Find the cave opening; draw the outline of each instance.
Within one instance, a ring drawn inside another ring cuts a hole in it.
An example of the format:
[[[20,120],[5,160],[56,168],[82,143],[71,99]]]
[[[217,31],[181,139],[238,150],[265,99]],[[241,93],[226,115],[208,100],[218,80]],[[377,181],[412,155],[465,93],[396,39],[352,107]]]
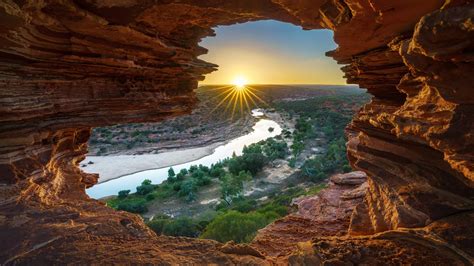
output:
[[[330,176],[351,171],[346,155],[344,129],[358,109],[369,100],[369,95],[357,86],[346,85],[339,65],[324,53],[337,48],[330,30],[304,31],[301,27],[273,20],[263,20],[214,28],[216,36],[203,39],[199,44],[209,51],[198,59],[217,64],[216,71],[206,75],[195,92],[200,102],[192,113],[159,123],[125,124],[93,129],[89,144],[90,152],[81,164],[82,171],[99,174],[99,183],[87,190],[89,196],[103,201],[113,208],[139,214],[156,233],[171,236],[203,237],[221,241],[251,242],[258,229],[290,212],[291,199],[316,194],[328,184]],[[250,229],[230,228],[231,233],[216,229],[231,220],[248,220]],[[365,175],[358,173],[359,185],[364,183]]]

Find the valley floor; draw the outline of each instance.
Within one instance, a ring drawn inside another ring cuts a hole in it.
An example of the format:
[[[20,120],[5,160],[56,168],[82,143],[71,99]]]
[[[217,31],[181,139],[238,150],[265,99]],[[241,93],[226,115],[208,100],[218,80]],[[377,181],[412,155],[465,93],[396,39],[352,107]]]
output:
[[[214,239],[223,242],[233,240],[239,243],[251,241],[259,229],[279,218],[295,211],[293,201],[300,197],[317,195],[327,184],[330,175],[352,170],[347,163],[344,136],[344,129],[353,114],[367,98],[362,92],[348,93],[341,91],[333,91],[334,95],[324,95],[275,101],[264,112],[267,119],[276,122],[278,134],[264,141],[247,146],[247,153],[240,155],[233,155],[214,166],[193,165],[195,160],[212,153],[219,146],[228,142],[235,137],[222,132],[214,133],[227,141],[210,144],[201,143],[194,139],[189,142],[206,147],[193,147],[185,144],[184,149],[152,154],[89,156],[81,165],[88,172],[101,172],[101,183],[123,175],[160,168],[159,172],[166,170],[167,179],[153,184],[151,179],[155,178],[155,171],[144,180],[134,193],[126,190],[119,191],[118,195],[102,198],[107,205],[113,208],[141,214],[151,229],[157,233],[172,236],[188,236]],[[228,220],[241,220],[246,232],[238,233],[241,228],[236,228],[232,233],[228,232]],[[264,132],[273,132],[273,127],[266,126]],[[246,226],[244,220],[250,222],[252,226]],[[248,133],[244,131],[239,131],[242,136]],[[178,165],[189,161],[187,166]],[[121,183],[120,179],[113,182]]]
[[[216,147],[224,144],[226,142],[216,142],[204,147],[198,147],[186,149],[181,149],[154,154],[126,155],[91,156],[87,156],[85,160],[81,163],[81,168],[87,172],[92,173],[100,173],[98,184],[127,175],[147,170],[167,167],[192,161],[199,159],[212,153]]]

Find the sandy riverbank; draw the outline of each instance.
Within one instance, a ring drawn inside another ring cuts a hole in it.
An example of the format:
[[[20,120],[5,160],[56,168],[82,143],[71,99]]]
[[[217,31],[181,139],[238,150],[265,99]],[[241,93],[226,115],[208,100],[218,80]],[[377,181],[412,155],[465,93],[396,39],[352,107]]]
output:
[[[98,184],[123,176],[146,170],[162,168],[197,160],[213,153],[214,149],[225,143],[222,142],[217,142],[204,147],[192,148],[184,150],[180,150],[165,152],[157,154],[132,155],[100,156],[87,156],[85,160],[81,162],[81,169],[88,173],[100,173]],[[88,162],[93,162],[93,164],[88,164]]]
[[[82,170],[88,173],[100,173],[98,184],[124,176],[147,170],[163,168],[181,164],[197,160],[213,153],[216,148],[232,140],[232,137],[224,141],[215,142],[203,147],[188,148],[179,150],[167,151],[161,153],[153,154],[127,155],[87,156],[85,160],[80,163]],[[284,120],[278,112],[265,113],[266,117],[273,120],[279,124],[284,125],[292,130],[294,126],[291,122]],[[250,130],[245,130],[244,135]]]

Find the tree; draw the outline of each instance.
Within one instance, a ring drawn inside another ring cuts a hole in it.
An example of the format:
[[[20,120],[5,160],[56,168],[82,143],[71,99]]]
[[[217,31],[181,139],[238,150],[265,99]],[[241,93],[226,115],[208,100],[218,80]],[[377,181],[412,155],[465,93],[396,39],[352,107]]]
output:
[[[176,175],[172,167],[170,167],[168,171],[168,176],[167,180],[169,183],[173,183],[177,181],[179,179],[176,176]]]
[[[229,160],[228,166],[230,173],[237,174],[241,171],[247,171],[254,175],[260,171],[264,166],[267,160],[267,158],[260,152],[256,153],[245,153],[241,156],[238,156]]]
[[[295,141],[291,146],[292,152],[294,156],[297,156],[298,155],[303,151],[304,147],[304,143],[303,143],[299,141]]]
[[[175,177],[175,172],[173,168],[171,166],[168,171],[168,177],[172,178]]]
[[[145,179],[142,183],[141,185],[136,188],[137,192],[137,194],[141,195],[145,195],[153,191],[154,189],[154,185],[151,184],[151,180],[147,179]]]
[[[188,174],[188,170],[184,168],[180,170],[180,174],[182,174],[184,176]]]
[[[288,153],[288,147],[285,141],[277,141],[273,138],[268,138],[265,142],[262,148],[263,152],[268,158],[271,162],[272,161],[276,159],[284,159]]]
[[[243,148],[243,155],[255,153],[262,153],[262,146],[260,141],[259,143],[255,143],[248,146],[245,145]]]
[[[196,199],[197,183],[194,179],[188,179],[184,181],[183,181],[180,187],[180,189],[178,193],[178,196],[183,197],[185,197],[186,201],[189,202],[193,201]]]
[[[203,176],[201,177],[195,180],[197,180],[197,186],[206,186],[210,184],[211,184],[211,178],[208,176]]]
[[[189,172],[192,173],[196,171],[197,169],[198,171],[198,166],[196,165],[191,165],[189,169]]]
[[[204,171],[202,172],[208,173],[210,170],[210,168],[206,166],[203,166],[201,163],[199,166],[199,170]]]
[[[185,179],[185,175],[183,175],[180,171],[176,176],[176,180],[181,181]]]
[[[251,175],[246,172],[242,171],[238,175],[228,174],[224,175],[221,179],[221,199],[222,199],[229,205],[232,203],[233,199],[238,197],[242,195],[243,189],[243,182],[251,179]]]
[[[223,176],[226,172],[225,171],[222,167],[223,166],[213,165],[210,170],[209,173],[210,176],[216,178]]]
[[[197,170],[195,170],[192,174],[191,176],[196,179],[199,179],[205,176],[205,172],[199,169]]]
[[[120,199],[124,199],[129,195],[130,191],[131,190],[122,190],[118,192],[118,198]]]

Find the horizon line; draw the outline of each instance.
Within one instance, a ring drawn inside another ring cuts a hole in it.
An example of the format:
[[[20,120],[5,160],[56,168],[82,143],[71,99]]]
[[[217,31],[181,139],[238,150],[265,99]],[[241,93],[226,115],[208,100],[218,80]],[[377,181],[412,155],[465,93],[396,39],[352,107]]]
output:
[[[356,84],[332,84],[314,83],[254,83],[250,84],[246,84],[246,86],[259,85],[315,85],[334,86],[359,86]],[[214,83],[212,84],[198,84],[198,86],[212,86],[233,85],[235,84],[227,83]]]

